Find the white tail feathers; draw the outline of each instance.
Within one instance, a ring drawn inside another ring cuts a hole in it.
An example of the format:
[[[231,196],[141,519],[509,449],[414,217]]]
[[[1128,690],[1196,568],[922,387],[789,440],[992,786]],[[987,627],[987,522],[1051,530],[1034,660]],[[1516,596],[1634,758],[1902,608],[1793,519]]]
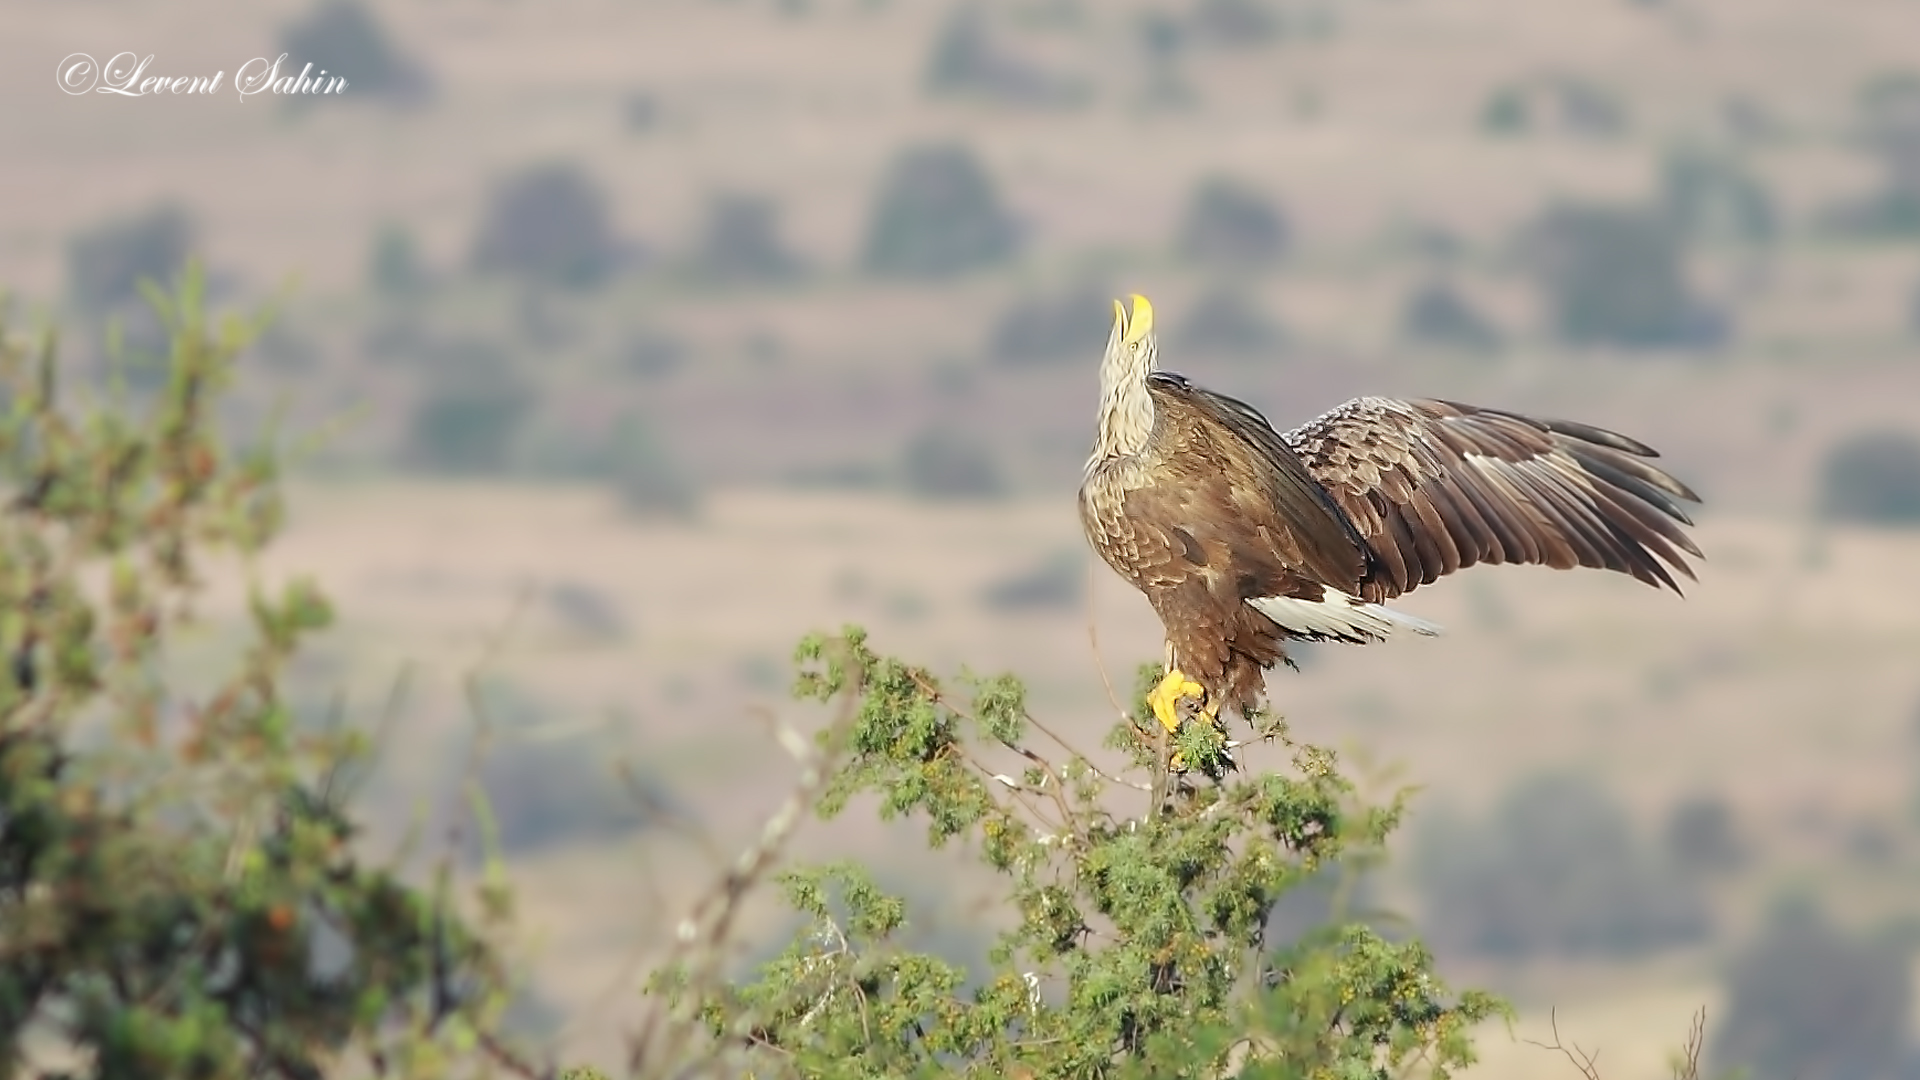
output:
[[[1297,637],[1309,640],[1333,640],[1357,644],[1384,640],[1396,634],[1409,632],[1433,637],[1443,631],[1438,624],[1374,603],[1369,603],[1329,588],[1324,588],[1322,598],[1316,601],[1285,597],[1254,598],[1245,602]]]

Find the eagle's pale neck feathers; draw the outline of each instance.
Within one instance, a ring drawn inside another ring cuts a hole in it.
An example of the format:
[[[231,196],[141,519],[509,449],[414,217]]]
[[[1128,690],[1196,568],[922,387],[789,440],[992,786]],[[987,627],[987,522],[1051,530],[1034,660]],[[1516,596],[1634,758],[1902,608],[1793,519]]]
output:
[[[1089,474],[1104,462],[1137,454],[1145,447],[1154,426],[1154,408],[1146,384],[1147,376],[1156,369],[1156,345],[1151,306],[1143,296],[1134,295],[1131,316],[1119,301],[1115,301],[1115,321],[1100,371],[1100,400],[1096,443],[1085,468]]]

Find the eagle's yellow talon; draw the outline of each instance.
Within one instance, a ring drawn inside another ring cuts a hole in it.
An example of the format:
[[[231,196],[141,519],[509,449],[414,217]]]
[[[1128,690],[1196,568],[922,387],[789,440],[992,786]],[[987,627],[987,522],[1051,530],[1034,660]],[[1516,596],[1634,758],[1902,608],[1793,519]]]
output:
[[[1148,702],[1156,717],[1169,734],[1176,732],[1181,724],[1177,703],[1181,698],[1190,697],[1198,699],[1204,697],[1204,689],[1177,669],[1169,671],[1148,697]]]

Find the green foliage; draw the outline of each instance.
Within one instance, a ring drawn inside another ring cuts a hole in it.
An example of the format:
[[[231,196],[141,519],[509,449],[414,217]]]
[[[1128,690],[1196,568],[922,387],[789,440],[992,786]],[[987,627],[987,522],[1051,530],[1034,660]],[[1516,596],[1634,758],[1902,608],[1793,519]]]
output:
[[[1767,923],[1729,965],[1724,976],[1729,1000],[1709,1053],[1715,1072],[1744,1066],[1752,1080],[1847,1080],[1858,1077],[1900,1075],[1908,1053],[1907,1032],[1912,1005],[1911,949],[1899,942],[1843,933],[1829,924],[1813,904],[1797,897],[1778,904]]]
[[[1003,205],[995,183],[975,154],[962,144],[915,145],[900,152],[888,166],[872,207],[864,247],[863,266],[876,275],[929,279],[944,278],[1012,260],[1020,247],[1021,229]]]
[[[414,1073],[469,1046],[500,1004],[500,969],[489,948],[452,912],[445,888],[422,893],[358,857],[341,781],[368,749],[357,732],[300,729],[280,686],[295,652],[333,620],[329,602],[310,581],[252,582],[219,677],[185,682],[173,647],[194,621],[188,611],[206,577],[262,550],[283,523],[274,447],[232,451],[218,437],[215,402],[258,324],[232,318],[216,326],[202,316],[203,278],[190,266],[176,296],[149,292],[170,343],[164,388],[139,410],[118,401],[78,410],[62,399],[53,341],[31,351],[0,327],[0,378],[9,406],[0,418],[0,483],[7,491],[0,541],[0,801],[0,1073],[23,1075],[28,1051],[65,1053],[74,1076],[151,1078],[314,1077],[378,1056],[389,1070]]]
[[[1697,301],[1687,281],[1682,246],[1663,213],[1637,207],[1566,203],[1551,209],[1528,226],[1522,244],[1545,301],[1554,330],[1569,343],[1641,348],[1713,345],[1725,334],[1723,318]]]
[[[899,944],[911,913],[856,867],[844,864],[795,870],[780,878],[787,900],[807,924],[790,946],[743,985],[709,988],[697,1001],[713,1035],[737,1047],[737,1071],[780,1076],[1288,1076],[1390,1077],[1417,1061],[1436,1078],[1473,1061],[1468,1027],[1504,1009],[1485,994],[1450,995],[1419,943],[1391,943],[1363,925],[1336,926],[1277,950],[1265,938],[1274,904],[1334,860],[1379,849],[1402,807],[1363,807],[1326,752],[1302,749],[1297,778],[1266,773],[1215,786],[1169,785],[1158,748],[1131,719],[1116,727],[1114,739],[1153,780],[1135,795],[1074,752],[1059,762],[1037,752],[1021,686],[1010,677],[964,679],[965,691],[953,696],[926,670],[871,652],[860,630],[802,642],[797,695],[822,702],[844,693],[851,712],[823,738],[848,757],[826,780],[818,812],[837,817],[860,795],[876,798],[883,818],[909,817],[923,823],[935,849],[963,841],[1001,875],[1018,922],[1000,935],[986,972],[970,974]]]
[[[327,101],[379,100],[398,105],[419,103],[430,94],[430,78],[418,61],[403,54],[392,42],[369,10],[355,0],[322,0],[306,14],[283,28],[279,49],[287,53],[291,69],[283,65],[282,74],[297,75],[311,62],[316,74],[323,69],[331,76],[343,76],[349,82],[345,93],[338,95],[301,95],[285,99],[296,108]]]
[[[1733,873],[1745,867],[1751,855],[1749,845],[1743,836],[1733,810],[1723,797],[1708,795],[1697,795],[1679,801],[1670,809],[1665,825],[1664,842],[1670,864],[1687,872],[1712,875]]]
[[[1771,193],[1756,175],[1736,158],[1695,147],[1682,147],[1669,153],[1662,163],[1660,202],[1668,218],[1687,235],[1697,239],[1765,243],[1774,239],[1778,230],[1778,215]]]
[[[1820,511],[1831,520],[1887,525],[1920,524],[1920,438],[1904,430],[1867,430],[1843,438],[1829,448],[1821,465],[1818,494]]]
[[[1485,822],[1474,825],[1439,818],[1421,833],[1415,868],[1423,891],[1424,926],[1438,946],[1511,959],[1543,954],[1623,956],[1640,955],[1702,939],[1710,929],[1704,897],[1693,879],[1681,876],[1638,839],[1625,812],[1610,794],[1584,778],[1548,775],[1521,782],[1508,792]]]
[[[1270,197],[1230,178],[1214,176],[1201,179],[1191,190],[1175,243],[1180,254],[1191,261],[1235,270],[1271,264],[1283,254],[1289,239],[1288,223]]]
[[[607,278],[617,262],[618,247],[605,194],[579,166],[564,161],[529,166],[500,179],[491,193],[476,240],[472,259],[477,270],[504,272],[536,284],[578,289],[595,286]]]

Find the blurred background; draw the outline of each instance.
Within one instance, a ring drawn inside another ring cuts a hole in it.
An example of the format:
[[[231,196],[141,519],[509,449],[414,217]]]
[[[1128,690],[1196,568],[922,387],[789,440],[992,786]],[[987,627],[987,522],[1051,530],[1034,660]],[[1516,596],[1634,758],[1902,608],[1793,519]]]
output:
[[[158,328],[136,285],[203,258],[219,305],[278,304],[231,404],[234,431],[323,433],[296,465],[291,530],[261,572],[316,574],[345,615],[301,671],[313,723],[337,712],[380,729],[388,753],[361,795],[376,847],[409,855],[440,841],[474,761],[523,889],[524,1029],[582,1054],[606,1054],[676,908],[779,800],[792,774],[765,717],[810,718],[783,699],[792,644],[805,630],[863,623],[884,653],[1027,678],[1035,712],[1094,752],[1137,663],[1159,657],[1158,622],[1084,547],[1073,508],[1113,296],[1141,290],[1159,307],[1165,364],[1293,424],[1358,393],[1437,396],[1585,420],[1649,441],[1703,495],[1701,579],[1682,601],[1615,575],[1479,569],[1404,600],[1451,634],[1368,649],[1310,648],[1270,685],[1297,736],[1338,748],[1385,793],[1419,788],[1392,862],[1360,879],[1365,907],[1429,937],[1455,980],[1512,993],[1534,1038],[1555,1010],[1562,1036],[1603,1052],[1609,1076],[1654,1075],[1704,1004],[1712,1059],[1775,1076],[1920,1076],[1913,975],[1920,911],[1920,10],[1912,0],[584,0],[384,3],[15,3],[0,48],[0,273],[19,321],[59,325],[73,385],[153,384]],[[956,959],[984,954],[994,883],[906,828],[858,815],[803,831],[802,852],[863,855],[913,904],[913,934]],[[226,74],[215,96],[65,95],[55,79],[60,57],[135,52],[163,76]],[[238,96],[236,69],[282,53],[350,80],[338,97]],[[1481,1077],[1533,1076],[1566,1063],[1490,1029]],[[211,658],[237,605],[239,574],[218,581],[205,636]],[[1252,748],[1253,768],[1286,768],[1284,750]]]

